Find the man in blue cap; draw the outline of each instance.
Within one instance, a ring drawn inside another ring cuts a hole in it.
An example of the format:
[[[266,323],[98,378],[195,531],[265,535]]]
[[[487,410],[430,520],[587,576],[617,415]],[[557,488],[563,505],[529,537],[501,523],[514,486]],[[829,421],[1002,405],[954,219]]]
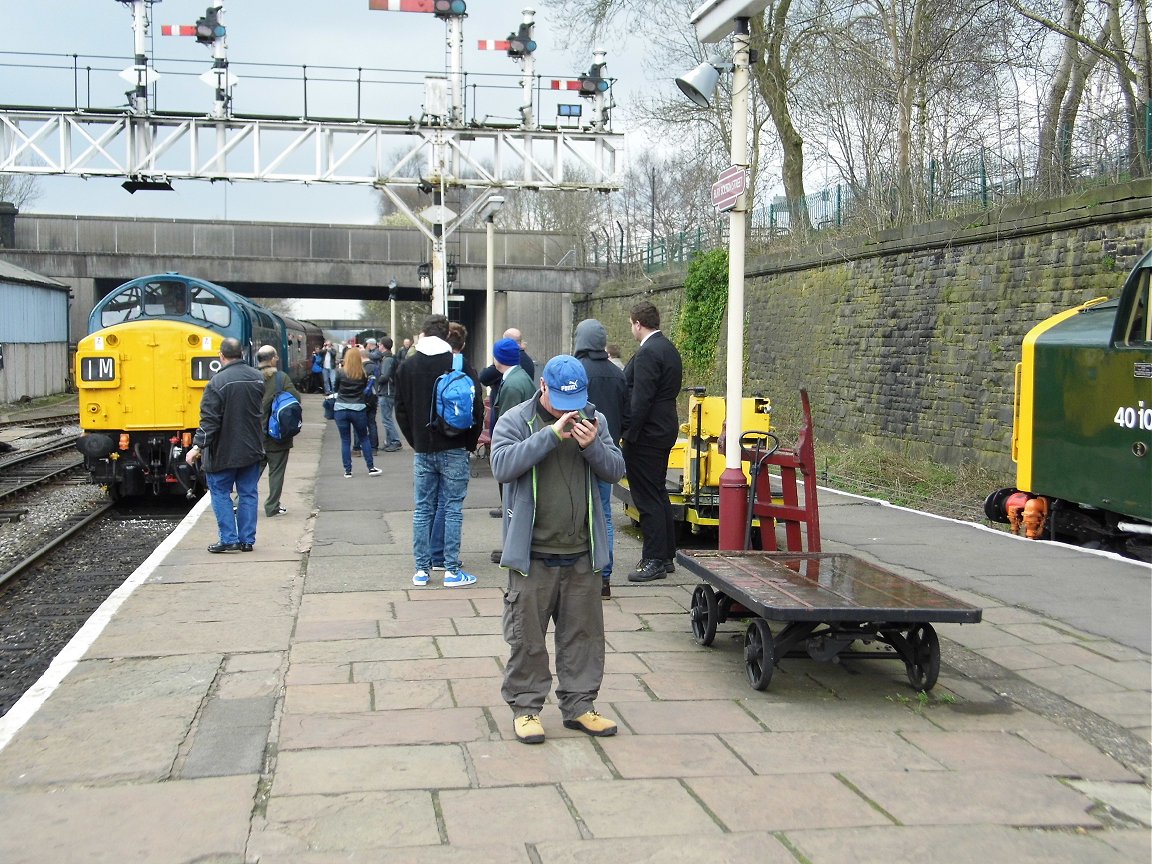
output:
[[[618,726],[595,711],[594,703],[603,679],[605,649],[600,570],[608,563],[607,531],[597,480],[613,483],[624,474],[623,456],[609,433],[607,421],[587,399],[588,377],[580,361],[569,355],[557,355],[545,365],[538,392],[531,399],[505,411],[497,421],[490,451],[494,478],[503,485],[503,551],[500,563],[508,572],[503,631],[511,649],[501,695],[513,711],[515,737],[525,744],[543,743],[545,735],[539,716],[552,683],[545,637],[550,619],[555,621],[557,699],[564,726],[595,736],[614,736]]]

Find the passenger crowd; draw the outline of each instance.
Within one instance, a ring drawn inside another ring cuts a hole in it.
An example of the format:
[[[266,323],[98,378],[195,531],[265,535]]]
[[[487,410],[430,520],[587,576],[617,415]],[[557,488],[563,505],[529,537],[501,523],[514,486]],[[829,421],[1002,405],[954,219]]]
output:
[[[466,587],[478,581],[461,560],[462,513],[470,476],[470,454],[487,445],[502,504],[490,514],[503,520],[502,545],[491,556],[507,573],[503,628],[510,650],[502,690],[518,740],[534,745],[546,737],[539,715],[553,682],[544,635],[553,621],[558,701],[564,725],[597,736],[614,735],[617,727],[594,707],[604,673],[603,599],[610,598],[614,566],[613,487],[625,474],[643,537],[643,556],[627,577],[635,583],[662,579],[674,569],[675,526],[665,483],[668,459],[679,429],[676,401],[682,382],[681,355],[661,331],[659,310],[647,300],[633,306],[628,321],[639,348],[625,365],[601,322],[588,318],[575,327],[574,354],[556,355],[538,371],[520,329],[509,328],[487,353],[492,363],[479,372],[466,360],[467,329],[440,314],[429,315],[415,339],[405,338],[396,353],[391,338],[323,344],[312,356],[310,389],[325,392],[325,413],[338,429],[344,478],[354,477],[354,458],[361,457],[368,477],[380,475],[376,455],[402,450],[404,440],[413,451],[413,586],[424,587],[440,572],[443,587]],[[221,370],[207,385],[189,464],[202,460],[220,533],[210,552],[251,551],[256,540],[257,479],[267,465],[270,479],[265,516],[283,515],[280,498],[292,435],[271,430],[276,406],[300,397],[270,345],[257,351],[258,371],[241,362],[240,342],[224,339]]]

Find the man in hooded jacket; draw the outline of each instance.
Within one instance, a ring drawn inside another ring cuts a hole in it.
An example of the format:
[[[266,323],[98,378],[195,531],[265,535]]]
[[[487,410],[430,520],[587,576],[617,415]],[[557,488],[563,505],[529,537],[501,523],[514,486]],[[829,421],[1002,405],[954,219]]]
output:
[[[577,325],[575,333],[575,355],[581,362],[588,376],[588,398],[606,418],[610,436],[613,442],[619,442],[625,414],[627,385],[623,371],[612,363],[607,351],[607,331],[597,319],[586,319]],[[614,558],[614,529],[611,506],[613,483],[597,480],[606,522],[608,542],[608,563],[601,573],[603,584],[601,597],[607,599],[611,597],[610,585]]]

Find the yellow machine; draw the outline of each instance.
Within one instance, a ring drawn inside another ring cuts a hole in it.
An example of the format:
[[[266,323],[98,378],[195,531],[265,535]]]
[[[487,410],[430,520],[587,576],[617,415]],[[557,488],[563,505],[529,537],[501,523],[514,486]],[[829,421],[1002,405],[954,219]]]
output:
[[[725,430],[726,401],[723,396],[705,396],[703,387],[690,390],[687,422],[680,424],[680,436],[670,453],[666,484],[676,520],[686,525],[692,533],[699,533],[706,528],[713,529],[719,526],[719,496],[721,476],[725,469],[725,456],[720,446],[721,437]],[[771,401],[766,397],[747,397],[742,400],[742,427],[740,434],[771,431]],[[615,496],[624,502],[625,513],[635,522],[639,522],[639,514],[633,504],[625,477],[615,487]],[[745,460],[741,466],[746,478],[750,479],[749,466]]]

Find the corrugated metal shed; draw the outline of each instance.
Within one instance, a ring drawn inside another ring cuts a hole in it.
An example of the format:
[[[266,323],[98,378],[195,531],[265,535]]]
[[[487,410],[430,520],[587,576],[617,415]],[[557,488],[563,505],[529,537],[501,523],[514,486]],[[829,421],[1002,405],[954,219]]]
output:
[[[67,286],[0,259],[0,402],[9,402],[24,397],[35,398],[65,392],[68,387],[68,341],[69,290]]]
[[[67,286],[0,259],[0,343],[29,343],[68,342],[68,312],[69,290]]]

